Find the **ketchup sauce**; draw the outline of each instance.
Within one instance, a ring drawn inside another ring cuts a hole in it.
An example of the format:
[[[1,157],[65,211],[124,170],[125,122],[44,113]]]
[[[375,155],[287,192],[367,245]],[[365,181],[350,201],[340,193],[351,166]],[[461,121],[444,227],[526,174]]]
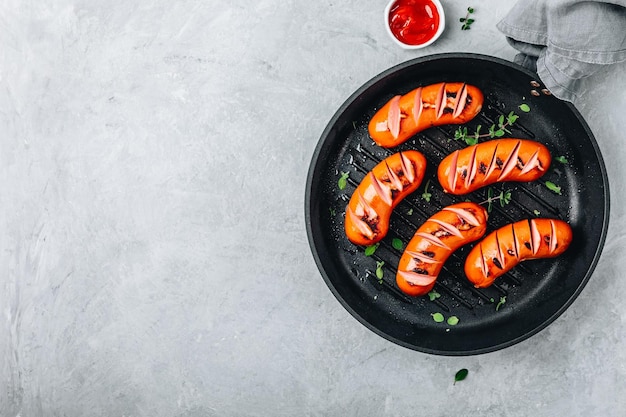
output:
[[[398,0],[391,8],[389,13],[388,20],[389,26],[395,37],[405,44],[418,45],[428,42],[436,33],[439,27],[440,16],[437,8],[431,0]]]

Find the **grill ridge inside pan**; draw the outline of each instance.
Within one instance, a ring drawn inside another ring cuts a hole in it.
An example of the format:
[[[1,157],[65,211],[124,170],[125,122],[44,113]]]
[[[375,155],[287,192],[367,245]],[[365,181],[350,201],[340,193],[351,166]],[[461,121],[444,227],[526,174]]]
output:
[[[597,262],[605,239],[609,212],[608,182],[602,157],[590,129],[573,106],[548,95],[534,96],[531,92],[536,75],[514,64],[496,58],[473,54],[440,54],[416,59],[394,67],[369,81],[351,96],[334,115],[322,135],[313,156],[307,179],[305,217],[310,245],[316,262],[329,288],[346,309],[363,324],[378,334],[400,345],[423,352],[446,355],[462,355],[484,353],[512,345],[534,334],[556,319],[573,301],[587,282]],[[465,126],[472,133],[478,125],[486,127],[496,123],[499,117],[512,111],[520,116],[506,136],[537,140],[549,147],[553,157],[566,156],[568,164],[554,162],[543,178],[531,183],[508,183],[491,186],[495,191],[510,190],[512,199],[508,205],[492,204],[487,233],[511,222],[536,216],[558,218],[569,222],[574,232],[574,241],[566,253],[555,259],[534,260],[519,265],[487,289],[475,289],[464,277],[463,262],[472,245],[461,248],[448,259],[434,288],[441,296],[432,302],[426,297],[410,297],[402,293],[395,285],[396,266],[403,251],[393,248],[392,239],[399,238],[405,245],[423,221],[445,206],[468,199],[479,203],[487,200],[487,187],[461,197],[444,193],[438,183],[436,173],[438,163],[451,152],[466,146],[464,142],[453,140],[457,125],[437,127],[422,132],[396,148],[384,149],[374,144],[367,132],[367,125],[374,112],[396,94],[403,94],[417,87],[443,81],[472,83],[483,91],[485,99],[481,113]],[[343,219],[346,204],[355,188],[370,169],[392,153],[409,149],[421,151],[428,161],[426,175],[419,189],[399,204],[392,214],[389,233],[372,256],[365,256],[363,247],[353,245],[345,238]],[[461,319],[455,326],[435,322],[430,315],[436,312]],[[336,182],[343,171],[350,174],[346,187],[341,191]],[[545,186],[545,180],[562,186],[562,195],[557,195]],[[431,196],[429,203],[421,196],[428,179]],[[382,263],[383,279],[376,277],[377,263]],[[522,102],[530,106],[530,113],[520,112]],[[506,297],[506,304],[495,310],[500,297]]]

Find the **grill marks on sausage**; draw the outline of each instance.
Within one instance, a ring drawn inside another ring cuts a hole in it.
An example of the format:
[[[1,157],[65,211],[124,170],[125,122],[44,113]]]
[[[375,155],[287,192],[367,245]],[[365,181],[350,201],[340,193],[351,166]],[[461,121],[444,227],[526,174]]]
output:
[[[542,258],[548,258],[557,256],[567,249],[572,238],[572,231],[568,224],[558,219],[533,218],[519,221],[498,229],[472,250],[466,259],[465,268],[466,275],[472,283],[479,288],[485,288],[491,285],[493,281],[517,265],[520,261]]]
[[[470,157],[469,165],[467,169],[468,172],[466,173],[465,182],[465,186],[468,188],[473,181],[475,177],[477,169],[477,164],[478,166],[476,159],[477,147],[474,147],[472,151],[472,155]]]
[[[550,244],[550,253],[552,253],[558,248],[558,244],[556,232],[556,227],[555,223],[551,219],[550,224],[551,228],[550,233],[549,246]]]
[[[463,236],[461,232],[459,231],[457,227],[451,224],[437,219],[432,219],[432,218],[428,220],[441,226],[441,229],[438,230],[438,232],[442,231],[446,233],[443,235],[454,235],[460,238],[464,237]]]
[[[518,155],[520,147],[522,142],[518,140],[513,150],[508,157],[506,161],[501,168],[502,170],[497,180],[501,180],[507,177],[514,169],[518,159]]]
[[[441,262],[434,259],[435,254],[433,252],[427,251],[416,252],[412,251],[407,251],[408,254],[413,258],[415,262],[420,262],[428,264],[434,264],[439,263]]]
[[[422,87],[420,87],[416,89],[414,99],[414,105],[412,111],[413,117],[416,125],[417,125],[424,108],[424,104],[422,100]]]
[[[442,83],[437,94],[435,103],[423,102],[423,87],[419,87],[415,90],[413,107],[411,111],[414,122],[417,124],[425,108],[434,108],[437,120],[444,114],[452,114],[455,118],[460,116],[462,113],[473,101],[472,96],[468,93],[466,84],[464,83],[459,90],[455,92],[446,90],[447,83]],[[392,98],[388,112],[386,126],[381,126],[382,130],[389,130],[393,137],[397,138],[400,131],[402,119],[409,116],[403,112],[399,105],[400,97],[399,95]]]
[[[461,220],[472,226],[480,226],[480,222],[474,214],[470,209],[463,209],[456,207],[444,207],[443,210],[452,212],[456,214],[459,218]]]
[[[496,144],[493,155],[486,173],[484,177],[489,177],[496,168],[497,167],[501,167],[502,161],[497,157],[497,153],[499,144]],[[498,161],[500,161],[500,165],[498,165]]]
[[[514,224],[511,224],[512,233],[513,239],[513,243],[514,255],[518,260],[520,256],[520,254],[519,242],[515,231],[515,229]]]
[[[545,169],[539,157],[540,148],[536,149],[526,162],[520,156],[521,147],[524,142],[523,140],[517,140],[513,148],[508,154],[504,160],[498,153],[500,143],[495,145],[491,158],[488,164],[484,161],[477,161],[477,152],[479,145],[472,145],[471,150],[466,148],[466,150],[471,152],[468,161],[466,165],[459,165],[460,152],[459,149],[453,153],[451,157],[450,170],[448,174],[448,184],[451,190],[455,190],[457,185],[457,179],[461,180],[466,188],[470,187],[476,180],[481,181],[491,176],[496,169],[500,171],[497,177],[497,181],[505,181],[511,178],[511,174],[516,171],[521,175],[527,174],[535,169],[543,172]],[[482,179],[476,177],[480,174]]]
[[[480,224],[474,215],[465,210],[457,208],[444,208],[457,214],[458,224],[454,224],[431,218],[427,220],[438,225],[439,227],[431,233],[417,232],[416,235],[421,237],[430,243],[448,250],[451,249],[440,239],[450,236],[455,236],[461,238],[463,238],[461,231],[466,231]],[[412,251],[411,255],[418,261],[425,262],[424,257]],[[428,258],[433,258],[436,254],[433,252],[423,251],[422,254]]]
[[[531,219],[529,222],[530,225],[531,239],[532,254],[534,255],[538,252],[540,244],[541,244],[541,235],[539,231],[535,221]]]
[[[436,119],[439,119],[441,117],[446,106],[447,98],[445,87],[446,87],[446,83],[442,83],[436,98],[435,107],[436,115]]]
[[[378,179],[371,171],[369,174],[376,194],[387,204],[391,206],[394,199],[403,191],[405,187],[411,184],[415,181],[415,176],[416,168],[413,162],[401,153],[401,162],[400,166],[393,168],[386,163],[387,172]],[[364,236],[370,239],[381,232],[378,226],[380,221],[378,213],[371,207],[361,193],[358,191],[359,204],[356,211],[364,211],[357,217],[361,222],[366,224],[369,230],[363,228],[363,224],[356,222],[359,229]]]
[[[452,250],[440,239],[450,236],[455,236],[463,239],[463,235],[459,229],[469,230],[474,227],[468,223],[461,217],[457,215],[460,224],[456,225],[437,219],[431,218],[426,220],[436,224],[440,227],[430,233],[417,232],[416,235],[421,237],[431,244],[441,247],[448,250]],[[442,262],[434,259],[435,253],[431,251],[423,251],[419,252],[411,251],[407,253],[413,258],[415,265],[411,270],[418,274],[427,275],[432,274],[428,269]]]

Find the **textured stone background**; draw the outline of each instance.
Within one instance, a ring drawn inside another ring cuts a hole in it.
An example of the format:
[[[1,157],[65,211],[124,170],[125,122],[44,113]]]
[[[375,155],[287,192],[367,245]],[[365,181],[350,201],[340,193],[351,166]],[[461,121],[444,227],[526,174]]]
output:
[[[588,94],[576,104],[594,132],[605,157],[612,193],[611,225],[603,256],[589,284],[570,309],[548,328],[525,342],[495,353],[463,358],[436,357],[401,348],[373,334],[346,312],[324,284],[311,256],[304,225],[304,188],[311,155],[328,120],[351,93],[381,71],[414,57],[441,52],[477,52],[512,60],[515,53],[494,26],[512,6],[514,0],[445,1],[448,28],[441,39],[428,49],[410,53],[393,45],[384,32],[382,13],[386,1],[209,0],[141,1],[60,0],[53,2],[4,0],[0,6],[0,413],[8,417],[55,416],[377,416],[431,415],[438,416],[626,416],[626,331],[625,325],[626,269],[624,129],[626,66],[620,65],[587,79]],[[477,8],[473,29],[461,32],[458,20],[470,4]],[[461,366],[471,370],[467,380],[452,386],[452,377]]]

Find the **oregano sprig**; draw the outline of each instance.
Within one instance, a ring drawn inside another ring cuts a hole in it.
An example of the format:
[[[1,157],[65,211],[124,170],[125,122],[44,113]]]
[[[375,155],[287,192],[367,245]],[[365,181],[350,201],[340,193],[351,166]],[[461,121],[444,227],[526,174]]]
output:
[[[507,205],[511,202],[512,195],[510,190],[502,190],[498,195],[494,196],[494,192],[492,187],[487,188],[487,199],[479,204],[488,204],[487,210],[490,214],[492,210],[492,203],[496,201],[500,202],[501,207],[505,207]]]
[[[474,8],[472,7],[468,7],[466,16],[459,19],[460,22],[463,23],[461,30],[468,30],[471,28],[471,24],[474,23],[475,20],[469,17],[474,13]]]
[[[428,193],[428,188],[430,184],[430,178],[426,183],[424,189],[424,193],[423,191],[422,197],[426,202],[430,202],[430,197],[431,199],[432,195],[429,191]]]
[[[504,136],[507,133],[511,134],[509,128],[518,120],[519,116],[512,111],[505,115],[500,115],[497,122],[491,125],[486,133],[481,134],[482,125],[478,125],[474,133],[469,134],[467,127],[459,127],[454,131],[454,140],[462,140],[469,146],[477,144],[480,138],[496,138]]]

